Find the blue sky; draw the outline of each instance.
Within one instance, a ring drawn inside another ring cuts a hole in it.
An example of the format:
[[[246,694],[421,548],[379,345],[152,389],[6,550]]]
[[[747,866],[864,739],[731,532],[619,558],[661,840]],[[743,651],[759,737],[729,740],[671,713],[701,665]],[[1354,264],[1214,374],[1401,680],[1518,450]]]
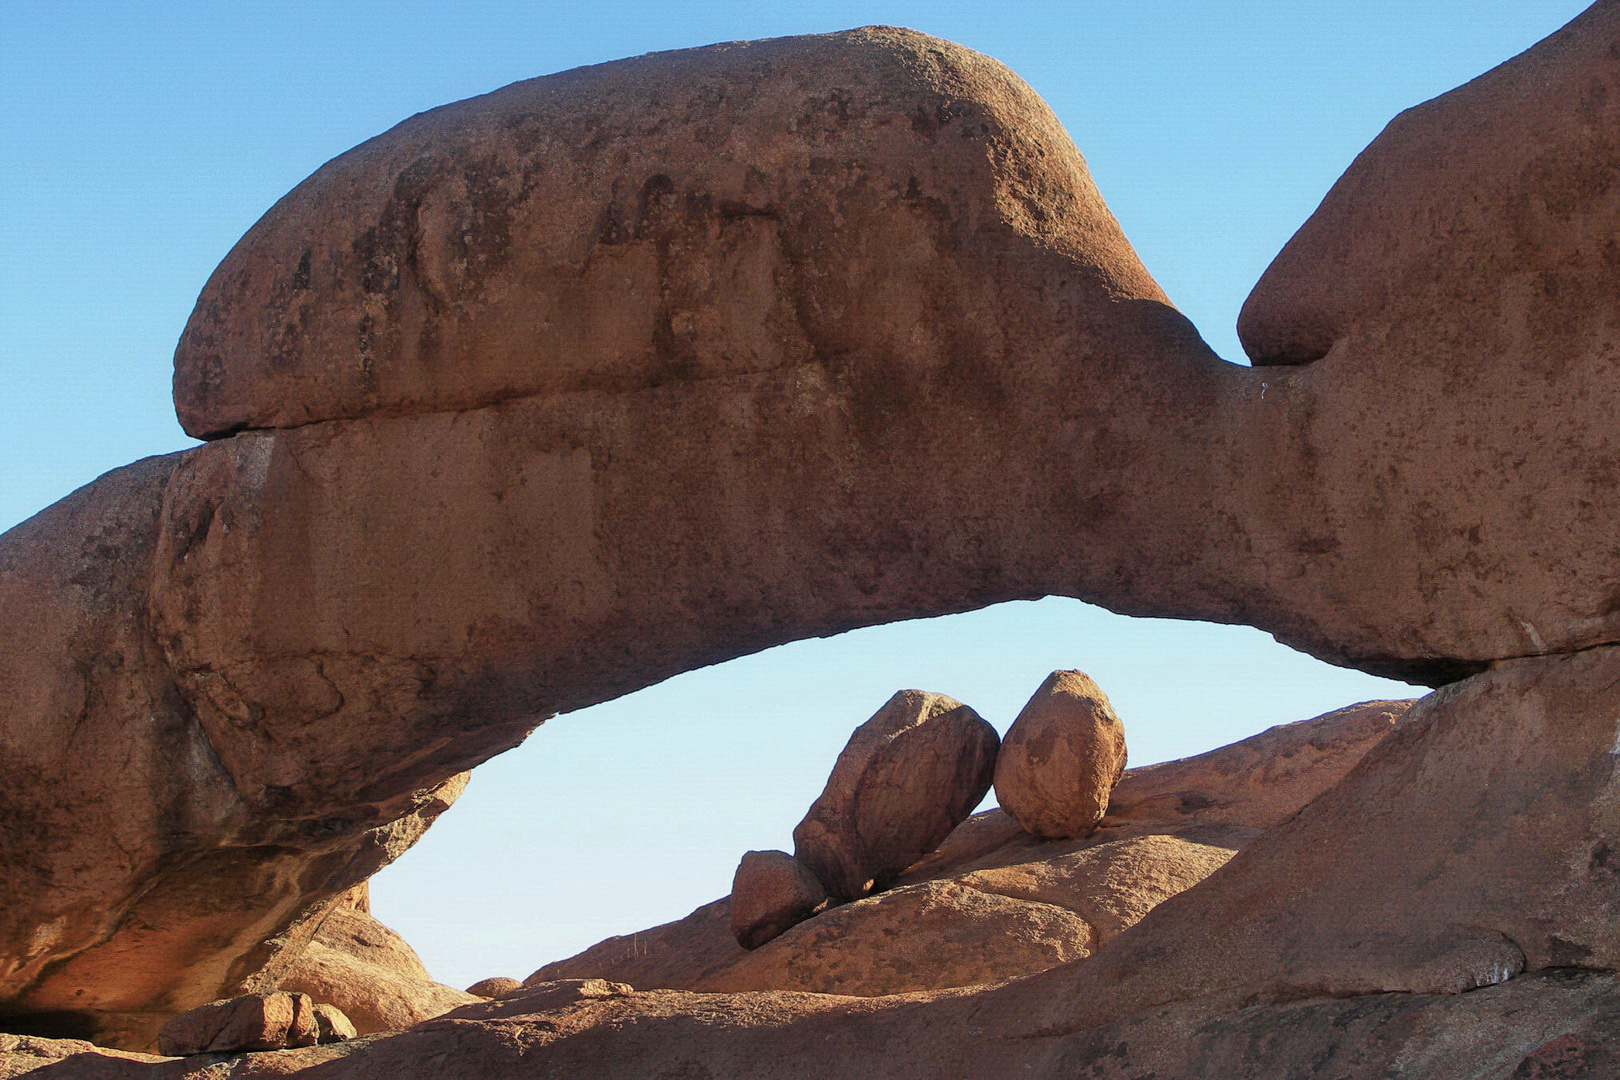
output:
[[[0,431],[0,528],[7,528],[112,466],[189,444],[174,422],[167,389],[173,345],[204,279],[236,239],[278,197],[329,158],[416,111],[547,72],[654,50],[889,22],[961,41],[1008,63],[1050,101],[1088,160],[1101,190],[1150,270],[1221,355],[1239,357],[1232,324],[1251,284],[1348,163],[1394,114],[1480,73],[1553,31],[1585,7],[1581,2],[1073,0],[1069,3],[823,2],[369,3],[5,2],[0,11]],[[479,770],[464,802],[376,884],[378,912],[418,947],[438,975],[459,985],[493,973],[519,975],[603,936],[681,914],[726,889],[737,856],[748,847],[783,846],[849,731],[896,689],[913,686],[955,694],[1002,727],[1052,667],[1085,667],[1117,701],[1137,764],[1190,753],[1354,700],[1412,691],[1314,662],[1251,630],[1123,619],[1071,601],[1051,600],[793,645],[686,676],[616,702],[552,721],[524,747]]]

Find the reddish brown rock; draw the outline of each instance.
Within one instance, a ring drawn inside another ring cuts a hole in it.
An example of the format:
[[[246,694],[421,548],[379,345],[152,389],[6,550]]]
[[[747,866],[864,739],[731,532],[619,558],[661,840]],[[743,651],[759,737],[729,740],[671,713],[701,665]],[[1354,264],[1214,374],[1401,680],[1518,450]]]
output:
[[[876,30],[634,60],[529,84],[419,121],[340,161],[266,218],[217,274],[181,352],[181,402],[190,419],[226,400],[255,401],[302,426],[242,434],[99,482],[0,540],[0,679],[7,740],[0,749],[4,820],[31,823],[1,847],[0,1008],[90,1017],[102,1029],[216,998],[294,958],[325,901],[377,867],[424,821],[443,780],[519,742],[545,715],[607,699],[689,668],[796,638],[1050,591],[1073,578],[1073,527],[1033,527],[1032,519],[1104,494],[1088,469],[1059,468],[1083,487],[1054,500],[1048,464],[1011,483],[994,450],[1107,415],[1118,430],[1155,425],[1125,386],[1073,394],[1058,384],[1083,370],[1108,383],[1119,355],[1141,356],[1151,385],[1201,386],[1219,370],[1135,260],[1050,111],[1000,64],[907,31]],[[345,336],[334,274],[382,288],[385,280],[342,259],[387,265],[397,235],[372,225],[395,211],[325,197],[337,189],[398,191],[404,216],[475,213],[473,239],[518,257],[466,264],[479,310],[406,312],[440,285],[399,278],[368,364],[390,390],[350,405],[351,350],[289,340],[271,369],[258,366],[259,301],[291,282],[310,248],[309,324]],[[1020,344],[1029,297],[1058,283],[1061,331],[1033,352]],[[432,145],[448,169],[419,190],[394,182]],[[487,163],[492,186],[463,203],[462,164]],[[117,806],[119,820],[87,827],[89,806]],[[558,304],[549,337],[523,321]],[[118,778],[77,763],[130,759]],[[300,370],[264,397],[260,374]],[[966,491],[990,492],[990,503],[961,514]],[[1055,543],[1019,552],[1031,527]],[[357,255],[349,241],[368,232],[381,246]],[[332,403],[345,419],[307,425]],[[1138,457],[1147,475],[1177,471]],[[947,326],[930,312],[972,313]]]
[[[421,116],[322,169],[239,243],[205,291],[178,358],[179,403],[193,429],[229,439],[113,474],[0,537],[0,1004],[8,1013],[74,1017],[135,1045],[167,1011],[203,1003],[294,959],[322,904],[378,867],[427,821],[445,779],[516,743],[547,713],[601,701],[683,670],[795,638],[1054,592],[1132,612],[1249,623],[1333,661],[1442,683],[1499,661],[1620,641],[1614,577],[1616,359],[1613,150],[1620,8],[1606,1],[1524,56],[1401,119],[1365,153],[1256,292],[1243,332],[1260,361],[1321,359],[1248,371],[1214,358],[1138,265],[1051,112],[999,64],[934,39],[887,29],[650,57],[539,80]]]
[[[359,1035],[402,1029],[477,1000],[477,996],[434,981],[413,949],[396,933],[356,906],[338,905],[327,914],[307,947],[281,980],[278,988],[309,995],[312,999],[333,1004],[345,1014]]]
[[[702,906],[684,918],[632,934],[610,937],[574,956],[542,966],[524,981],[525,987],[558,980],[599,978],[632,985],[640,989],[691,989],[708,974],[728,965],[745,954],[731,931],[729,896]]]
[[[735,873],[730,898],[731,931],[738,943],[745,949],[754,949],[816,914],[828,904],[825,891],[813,873],[796,859],[782,851],[749,851],[743,857]]]
[[[324,1044],[343,1042],[355,1038],[358,1034],[353,1024],[339,1008],[329,1003],[317,1003],[313,1006],[317,1029],[317,1043]]]
[[[1073,1030],[1105,1023],[1157,1005],[1215,995],[1270,1001],[1384,992],[1457,993],[1509,980],[1522,972],[1565,967],[1620,968],[1620,878],[1611,855],[1620,832],[1620,779],[1614,767],[1620,699],[1620,648],[1601,648],[1567,656],[1503,661],[1488,672],[1429,695],[1335,787],[1256,841],[1199,887],[1167,900],[1088,963],[1046,987],[1041,1019]]]
[[[1023,831],[999,808],[972,816],[955,829],[937,851],[918,861],[899,878],[898,885],[947,882],[1017,899],[1065,908],[1083,919],[1104,944],[1164,900],[1195,885],[1271,826],[1289,818],[1337,781],[1396,724],[1411,702],[1368,702],[1298,723],[1275,727],[1243,741],[1194,758],[1128,770],[1114,792],[1132,796],[1126,808],[1083,841],[1044,841]],[[574,957],[542,967],[530,980],[597,977],[653,988],[689,990],[706,984],[745,956],[728,934],[730,900],[720,900],[676,922],[603,942]],[[852,957],[895,946],[862,934],[848,929],[847,948]],[[1037,969],[1023,956],[997,976],[1007,977]],[[786,989],[795,984],[769,985],[762,974],[749,989]],[[777,960],[776,969],[785,969],[797,961]]]
[[[519,980],[508,977],[491,977],[477,982],[466,988],[465,992],[476,997],[491,999],[502,997],[522,987],[523,983]]]
[[[921,862],[900,881],[903,886],[938,885],[937,890],[899,889],[869,899],[895,898],[883,906],[831,909],[798,925],[806,931],[773,938],[765,961],[750,961],[729,930],[728,899],[704,906],[682,920],[603,942],[571,958],[545,966],[527,980],[530,985],[554,979],[602,978],[653,988],[686,990],[717,987],[733,990],[841,989],[830,992],[857,993],[897,985],[902,973],[911,989],[947,987],[1024,975],[1076,957],[1083,943],[1107,941],[1167,897],[1196,884],[1258,835],[1260,830],[1218,825],[1182,826],[1167,834],[1131,827],[1102,829],[1085,841],[1039,842],[1019,832],[1030,843],[1004,845],[963,866],[959,859],[926,875]],[[1067,938],[1031,947],[1029,928],[1040,924]],[[968,896],[963,888],[1036,905],[1031,908]],[[917,935],[904,930],[909,918],[921,919]]]
[[[1154,834],[1115,840],[1047,860],[974,871],[956,879],[964,886],[1005,896],[1063,907],[1084,919],[1094,932],[1094,948],[1111,940],[1166,899],[1188,890],[1222,866],[1257,833],[1239,838],[1221,837],[1220,843],[1202,843],[1181,836]]]
[[[1235,1008],[1230,1003],[1198,1002],[1161,1008],[1085,1033],[1028,1030],[1019,1013],[1028,1005],[1019,983],[987,989],[872,999],[789,993],[703,995],[562,986],[472,1006],[398,1034],[343,1048],[320,1047],[247,1055],[231,1061],[232,1078],[305,1077],[318,1080],[526,1080],[538,1073],[620,1080],[654,1077],[778,1077],[782,1080],[969,1080],[1010,1075],[1040,1079],[1138,1080],[1145,1075],[1172,1080],[1293,1080],[1306,1072],[1346,1080],[1479,1080],[1480,1076],[1520,1080],[1609,1080],[1615,1058],[1613,1031],[1620,1028],[1620,981],[1611,973],[1569,971],[1530,976],[1465,995],[1387,994]],[[84,1080],[180,1080],[198,1075],[187,1061],[141,1058],[74,1042],[0,1037],[0,1078],[45,1066]]]
[[[1271,265],[1245,303],[1237,328],[1266,393],[1249,438],[1254,462],[1266,462],[1262,486],[1287,484],[1296,546],[1319,548],[1307,576],[1321,601],[1292,620],[1310,636],[1345,637],[1388,618],[1391,601],[1425,619],[1394,636],[1432,642],[1434,655],[1485,660],[1564,651],[1620,639],[1620,607],[1600,583],[1613,580],[1612,527],[1620,485],[1616,478],[1620,327],[1612,317],[1620,270],[1611,245],[1620,227],[1620,68],[1620,6],[1604,0],[1531,49],[1455,90],[1399,114],[1358,157]]]
[[[192,712],[174,695],[148,616],[148,592],[164,487],[183,454],[118,469],[0,537],[0,822],[0,1012],[33,1016],[48,1027],[59,1014],[75,1029],[132,1047],[152,1047],[163,1020],[177,1010],[247,990],[274,990],[274,980],[255,981],[301,949],[325,903],[406,849],[461,789],[456,781],[387,802],[306,816],[281,804],[274,811],[245,798]]]
[[[1111,793],[1106,823],[1215,823],[1267,828],[1283,822],[1336,783],[1400,722],[1413,701],[1371,701],[1353,705],[1307,720],[1276,726],[1257,735],[1201,755],[1127,770]]]
[[[319,1037],[314,1003],[306,994],[278,993],[250,994],[211,1003],[186,1012],[165,1023],[158,1038],[160,1053],[173,1056],[267,1050],[314,1045]]]
[[[993,782],[999,804],[1029,834],[1048,839],[1081,838],[1093,831],[1107,809],[1110,793],[1124,771],[1127,758],[1123,726],[1101,689],[1081,671],[1054,671],[1034,694],[1009,729],[996,762]]]
[[[1069,910],[1049,904],[1016,899],[948,882],[932,882],[889,891],[832,909],[795,927],[703,979],[694,989],[709,992],[784,990],[860,996],[873,996],[972,985],[1040,971],[1090,954],[1095,939],[1089,924]]]
[[[837,759],[824,790],[794,830],[795,858],[810,870],[834,899],[850,899],[885,886],[908,866],[933,849],[973,810],[990,786],[999,738],[992,727],[970,708],[946,696],[911,690],[896,693],[874,716],[858,727]]]

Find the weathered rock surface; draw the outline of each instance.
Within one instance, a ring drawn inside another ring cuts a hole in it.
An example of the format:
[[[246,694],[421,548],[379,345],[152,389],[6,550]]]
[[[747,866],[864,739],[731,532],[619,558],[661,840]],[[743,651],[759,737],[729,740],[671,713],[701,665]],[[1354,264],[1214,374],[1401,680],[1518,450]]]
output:
[[[1568,971],[1527,976],[1465,995],[1386,994],[1237,1008],[1209,1000],[1162,1008],[1087,1033],[1028,1032],[1019,1024],[1020,984],[962,993],[862,999],[787,993],[720,995],[633,991],[603,983],[539,986],[532,993],[467,1007],[403,1033],[359,1043],[243,1056],[231,1063],[232,1080],[295,1076],[318,1080],[525,1080],[538,1074],[633,1080],[652,1076],[795,1080],[971,1080],[1008,1074],[1046,1080],[1082,1076],[1092,1080],[1297,1080],[1304,1062],[1312,1075],[1351,1080],[1607,1080],[1620,1062],[1620,981],[1611,973]],[[68,1061],[86,1080],[174,1080],[202,1075],[185,1061],[141,1058],[70,1042],[0,1036],[0,1078]]]
[[[731,932],[730,901],[728,896],[702,906],[684,918],[632,934],[610,937],[574,956],[542,966],[523,981],[525,986],[560,980],[599,978],[632,985],[640,989],[691,989],[708,974],[728,965],[746,954]]]
[[[1081,916],[1093,931],[1093,950],[1140,920],[1159,903],[1194,886],[1227,862],[1254,835],[1233,837],[1230,833],[1218,838],[1222,843],[1201,843],[1183,836],[1153,834],[1116,840],[1048,860],[975,871],[957,879],[964,886],[1009,897],[1060,906]]]
[[[466,988],[466,993],[485,999],[493,999],[502,997],[514,991],[522,988],[522,982],[518,979],[507,977],[491,977],[477,982]]]
[[[1085,919],[1098,943],[1106,943],[1162,900],[1197,883],[1270,827],[1289,818],[1343,776],[1379,740],[1392,730],[1411,702],[1367,702],[1309,720],[1275,727],[1241,742],[1196,757],[1128,770],[1114,792],[1141,795],[1119,820],[1112,814],[1087,840],[1046,841],[1026,833],[999,808],[964,820],[935,852],[918,861],[897,880],[902,887],[940,881],[1064,908]],[[648,989],[689,990],[706,985],[746,957],[730,935],[730,898],[707,904],[683,919],[634,934],[609,939],[577,955],[539,968],[527,982],[584,978],[610,979]],[[846,927],[846,949],[852,954],[872,954],[907,946]],[[783,989],[761,965],[759,977],[743,987],[750,990]],[[1000,979],[1031,969],[1026,955],[995,976]],[[956,974],[941,966],[932,987],[955,986]],[[779,970],[794,961],[786,958],[773,962]]]
[[[789,990],[860,996],[874,996],[977,984],[1041,971],[1089,955],[1093,945],[1093,929],[1072,911],[1050,904],[1012,898],[948,882],[933,882],[900,888],[837,907],[793,928],[704,979],[693,989],[704,991]]]
[[[1126,612],[1248,622],[1329,660],[1441,682],[1508,660],[1620,641],[1611,525],[1620,515],[1620,400],[1615,152],[1620,6],[1606,0],[1527,54],[1400,119],[1363,155],[1255,292],[1242,333],[1260,368],[1220,364],[1138,265],[1052,114],[999,64],[921,35],[881,30],[654,56],[538,80],[420,116],[342,157],[287,197],[239,244],[209,283],[177,357],[178,404],[192,430],[232,438],[110,474],[0,538],[0,1008],[138,1043],[167,1017],[293,961],[325,902],[381,865],[433,816],[435,787],[521,739],[543,715],[605,699],[689,668],[799,637],[1049,593],[1080,596]]]
[[[158,1042],[160,1053],[172,1056],[270,1050],[316,1045],[320,1034],[314,1003],[306,994],[275,992],[264,994],[248,994],[207,1004],[188,1011],[165,1023],[160,1032]]]
[[[1201,755],[1127,770],[1111,793],[1106,820],[1109,825],[1133,822],[1234,824],[1264,829],[1282,823],[1335,784],[1399,723],[1414,701],[1371,701],[1353,705],[1311,719],[1274,727],[1257,735]]]
[[[543,716],[615,696],[680,671],[794,638],[1051,591],[1052,555],[1021,539],[1036,516],[1108,495],[1090,471],[1039,467],[1012,483],[992,450],[1113,415],[1115,428],[1152,427],[1126,386],[1075,395],[1056,385],[1084,368],[1106,384],[1119,356],[1141,356],[1151,387],[1199,385],[1217,367],[1133,257],[1050,111],[1001,65],[921,34],[871,31],[638,59],[528,84],[426,117],[339,161],[267,217],[220,270],[180,353],[182,412],[199,416],[186,373],[260,393],[224,327],[238,316],[262,324],[256,281],[293,288],[308,245],[311,289],[294,288],[314,352],[288,340],[271,367],[293,373],[289,429],[246,433],[107,477],[0,539],[3,810],[19,827],[3,839],[0,1009],[77,1021],[142,1046],[165,1016],[236,990],[275,961],[262,943],[281,941],[290,964],[325,900],[367,876],[425,819],[443,780],[519,742]],[[454,235],[517,259],[469,260],[461,315],[426,300],[397,232],[376,222],[435,215],[440,196]],[[443,388],[368,396],[346,418],[313,424],[359,355],[342,346],[338,273],[381,303],[365,364],[382,381]],[[1030,296],[1056,287],[1064,329],[1033,354],[1021,347]],[[390,344],[441,340],[402,383]],[[404,276],[338,269],[356,235],[377,243],[360,261]],[[1065,416],[1025,416],[1019,403],[1085,402]],[[373,183],[400,194],[394,211],[366,203]],[[329,177],[355,195],[347,212],[325,197]],[[964,515],[962,492],[992,492],[990,502]],[[331,379],[300,366],[318,353],[332,359]],[[512,354],[500,342],[538,341],[542,354]],[[465,189],[463,165],[494,170]],[[117,777],[87,762],[132,761]],[[396,165],[427,183],[396,185]]]
[[[730,898],[731,932],[743,949],[754,949],[814,915],[828,904],[825,891],[813,873],[802,863],[782,851],[749,851],[743,857],[735,873]]]
[[[1573,966],[1620,969],[1620,880],[1613,853],[1620,830],[1620,777],[1615,768],[1617,719],[1620,715],[1620,648],[1601,648],[1570,655],[1508,661],[1428,696],[1335,787],[1258,839],[1197,889],[1167,900],[1083,967],[1048,976],[1041,1019],[1069,1030],[1109,1022],[1167,1002],[1219,994],[1252,1001],[1386,992],[1457,993],[1511,979],[1521,972]]]
[[[653,989],[740,991],[802,990],[863,996],[963,986],[1033,973],[1088,954],[1167,897],[1196,884],[1259,835],[1259,830],[1217,825],[1182,826],[1167,834],[1140,827],[1101,830],[1085,841],[1041,842],[1020,833],[1029,842],[982,855],[971,868],[950,867],[932,877],[907,872],[903,887],[821,913],[748,953],[738,946],[729,931],[728,900],[715,901],[682,920],[636,934],[610,939],[566,960],[544,966],[526,981],[530,985],[558,979],[602,978]]]
[[[401,853],[458,794],[465,778],[406,794],[390,803],[351,804],[339,810],[247,797],[194,714],[176,694],[149,619],[148,596],[164,488],[184,454],[148,459],[111,473],[0,537],[0,843],[0,1015],[10,1029],[82,1033],[136,1047],[151,1047],[164,1020],[186,1008],[246,989],[274,989],[273,976],[307,940],[325,903]]]
[[[281,990],[305,993],[317,1001],[331,1003],[344,1012],[359,1034],[400,1030],[480,999],[474,992],[462,992],[433,980],[417,954],[399,935],[358,907],[340,903],[328,912],[309,944],[278,985]]]
[[[1356,160],[1269,268],[1243,307],[1238,329],[1272,411],[1251,445],[1275,482],[1298,484],[1295,512],[1318,515],[1314,535],[1330,547],[1310,574],[1324,584],[1342,569],[1360,574],[1361,590],[1312,614],[1320,625],[1373,625],[1384,619],[1372,609],[1392,597],[1430,623],[1411,636],[1456,643],[1434,654],[1492,659],[1562,651],[1620,639],[1615,599],[1612,543],[1600,540],[1616,506],[1620,324],[1612,317],[1620,279],[1613,238],[1620,229],[1620,67],[1620,5],[1602,0],[1544,42],[1465,85],[1399,115]],[[1472,600],[1463,591],[1494,577],[1497,583]],[[1530,521],[1537,537],[1560,537],[1551,547],[1519,530]],[[1306,445],[1325,452],[1310,458],[1294,453]]]
[[[1054,671],[1034,694],[1009,729],[995,763],[994,782],[998,803],[1027,833],[1046,839],[1082,838],[1094,830],[1108,808],[1110,793],[1125,769],[1127,756],[1123,726],[1102,690],[1083,671]]]
[[[318,1001],[314,1006],[314,1014],[317,1027],[317,1043],[328,1044],[347,1041],[356,1037],[358,1033],[352,1022],[337,1006]]]
[[[847,900],[887,886],[900,872],[937,846],[971,812],[990,788],[999,738],[994,728],[970,708],[947,696],[910,690],[896,693],[876,714],[857,728],[836,761],[824,790],[794,830],[795,858],[811,870],[832,898]]]

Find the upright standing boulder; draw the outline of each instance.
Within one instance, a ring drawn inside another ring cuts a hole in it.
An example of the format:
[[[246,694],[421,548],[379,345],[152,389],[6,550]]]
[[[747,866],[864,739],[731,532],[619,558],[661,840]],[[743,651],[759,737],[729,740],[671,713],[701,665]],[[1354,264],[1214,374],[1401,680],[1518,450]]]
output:
[[[785,931],[811,917],[827,905],[827,894],[817,878],[804,864],[782,851],[768,850],[746,852],[734,875],[730,907],[732,934],[743,948],[752,950],[779,936]]]
[[[972,709],[944,695],[908,690],[895,694],[870,720],[858,727],[837,760],[823,792],[794,831],[796,857],[816,875],[830,896],[843,901],[885,886],[923,855],[933,850],[973,810],[992,784],[999,738],[993,727]]]
[[[1084,837],[1093,831],[1106,812],[1111,791],[1123,773],[1127,759],[1123,727],[1104,693],[1090,677],[1079,671],[1057,671],[1050,674],[1017,717],[1002,745],[995,770],[994,785],[1000,806],[1028,832],[1047,839]]]

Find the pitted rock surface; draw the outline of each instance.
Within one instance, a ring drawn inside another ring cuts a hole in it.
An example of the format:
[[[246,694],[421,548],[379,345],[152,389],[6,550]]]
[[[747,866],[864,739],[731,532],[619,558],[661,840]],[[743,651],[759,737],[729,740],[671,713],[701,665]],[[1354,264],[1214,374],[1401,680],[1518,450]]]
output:
[[[767,850],[745,852],[734,875],[729,907],[732,935],[743,948],[753,950],[814,915],[828,904],[826,892],[810,869],[783,851]]]
[[[944,695],[908,690],[897,693],[876,713],[857,728],[836,761],[824,790],[794,830],[795,858],[814,874],[831,897],[845,901],[888,886],[902,871],[939,845],[972,811],[990,788],[999,740],[996,730],[969,707]]]
[[[997,757],[993,783],[999,805],[1028,833],[1048,839],[1080,838],[1090,834],[1105,815],[1112,790],[1125,770],[1127,755],[1124,729],[1102,689],[1081,671],[1054,671],[1032,696],[1008,730]]]
[[[797,638],[1058,592],[1134,613],[1249,623],[1331,661],[1442,683],[1488,668],[1620,642],[1611,524],[1620,516],[1620,328],[1613,319],[1620,185],[1614,184],[1620,4],[1603,0],[1545,43],[1390,125],[1284,252],[1245,310],[1243,336],[1262,366],[1244,370],[1215,358],[1138,264],[1050,110],[1000,64],[934,38],[885,28],[648,57],[533,81],[423,115],[336,160],[266,215],[209,282],[177,357],[177,405],[208,446],[115,471],[0,537],[0,977],[5,1012],[72,1014],[127,1045],[147,1045],[165,1013],[212,1000],[295,960],[328,901],[393,857],[443,808],[447,780],[521,740],[547,714],[601,701],[688,669]],[[1575,948],[1603,952],[1599,932],[1574,928]],[[1512,936],[1533,971],[1547,949]]]

